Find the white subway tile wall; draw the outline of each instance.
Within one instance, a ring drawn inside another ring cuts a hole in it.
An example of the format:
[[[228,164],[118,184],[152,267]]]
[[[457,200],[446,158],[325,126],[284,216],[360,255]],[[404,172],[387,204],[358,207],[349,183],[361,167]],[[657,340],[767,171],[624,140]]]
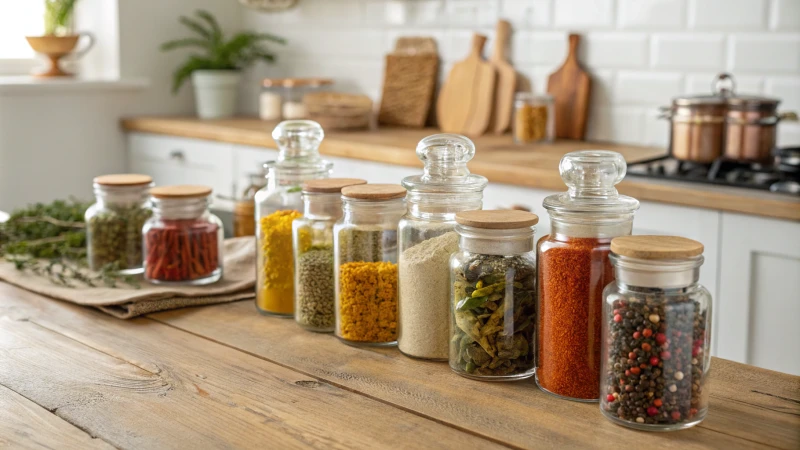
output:
[[[290,43],[279,50],[278,64],[259,67],[248,73],[242,99],[246,113],[256,113],[259,79],[268,76],[328,76],[336,79],[337,89],[366,93],[378,102],[383,78],[383,55],[392,49],[398,36],[430,36],[436,39],[442,59],[442,80],[451,66],[468,54],[472,32],[477,31],[489,35],[484,52],[487,57],[492,53],[494,25],[499,17],[510,21],[514,30],[509,56],[522,77],[537,93],[546,91],[547,76],[565,59],[567,34],[575,31],[583,36],[579,57],[594,79],[588,139],[646,145],[667,146],[669,125],[658,117],[657,107],[669,104],[673,96],[710,93],[712,78],[720,71],[731,71],[737,79],[737,92],[782,97],[781,111],[800,110],[800,0],[300,0],[296,8],[273,14],[244,9],[244,27],[285,36]],[[800,124],[785,122],[779,126],[779,145],[800,145]]]

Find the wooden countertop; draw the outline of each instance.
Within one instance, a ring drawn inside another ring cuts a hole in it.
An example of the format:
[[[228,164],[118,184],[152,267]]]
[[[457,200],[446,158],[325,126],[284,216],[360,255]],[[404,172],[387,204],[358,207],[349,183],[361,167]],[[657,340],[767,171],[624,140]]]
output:
[[[769,448],[800,449],[800,378],[714,358],[711,371],[709,412],[705,421],[692,429],[669,433],[641,433],[611,423],[598,412],[598,405],[561,400],[539,391],[532,380],[510,383],[487,383],[464,379],[452,373],[447,364],[408,359],[392,348],[357,348],[345,345],[331,335],[304,332],[291,320],[259,316],[251,301],[171,311],[127,321],[118,320],[96,310],[53,300],[0,282],[0,447],[27,448],[361,448],[599,448],[620,449]]]
[[[555,191],[566,190],[558,171],[558,161],[567,152],[586,149],[606,149],[621,152],[629,163],[656,157],[665,153],[664,149],[641,147],[613,144],[565,141],[528,147],[514,146],[509,135],[486,135],[475,140],[478,151],[469,166],[472,172],[487,177],[490,181]],[[800,197],[729,187],[722,187],[675,181],[643,179],[630,176],[618,186],[620,192],[645,201],[652,201],[800,221]],[[414,167],[422,167],[414,151],[419,140],[438,131],[434,129],[381,128],[377,130],[352,132],[327,132],[320,150],[322,154]],[[211,140],[244,145],[277,148],[270,135],[275,123],[245,118],[218,120],[201,120],[194,118],[141,117],[122,120],[122,126],[126,130]]]

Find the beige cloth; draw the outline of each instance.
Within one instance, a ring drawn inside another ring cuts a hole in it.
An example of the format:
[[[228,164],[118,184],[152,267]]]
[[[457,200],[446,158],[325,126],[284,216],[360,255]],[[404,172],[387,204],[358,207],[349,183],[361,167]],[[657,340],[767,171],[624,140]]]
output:
[[[171,309],[235,301],[254,297],[255,273],[255,241],[253,237],[232,238],[224,241],[223,278],[215,283],[203,286],[160,286],[141,281],[139,289],[123,286],[116,288],[84,286],[77,282],[73,283],[76,287],[67,287],[54,284],[48,278],[17,270],[12,263],[0,260],[0,279],[30,291],[47,296],[81,305],[92,306],[116,317],[126,319],[149,313]]]

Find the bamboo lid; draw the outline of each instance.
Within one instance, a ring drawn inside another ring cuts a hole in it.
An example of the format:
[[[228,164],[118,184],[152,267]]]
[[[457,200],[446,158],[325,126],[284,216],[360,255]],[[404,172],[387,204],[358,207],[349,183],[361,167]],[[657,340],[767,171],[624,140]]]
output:
[[[303,188],[303,192],[318,193],[338,193],[342,191],[342,189],[348,186],[360,185],[367,184],[366,180],[355,178],[329,178],[327,179],[320,179],[310,180],[304,183]]]
[[[164,186],[156,187],[150,190],[150,195],[155,198],[175,199],[186,198],[197,198],[209,196],[212,192],[212,188],[200,185],[174,185],[172,186]]]
[[[364,184],[360,185],[348,186],[342,189],[342,195],[348,198],[370,200],[387,200],[401,198],[405,197],[407,190],[400,185],[392,184]]]
[[[456,214],[456,223],[463,225],[477,228],[490,229],[514,229],[530,227],[536,225],[539,220],[537,215],[526,211],[514,210],[476,210],[472,211],[464,211]]]
[[[262,85],[265,87],[295,87],[308,86],[313,87],[329,85],[333,84],[333,80],[326,78],[267,78],[262,80]]]
[[[704,250],[704,246],[700,242],[686,238],[674,236],[642,235],[635,236],[626,236],[614,238],[611,242],[610,251],[617,255],[641,259],[655,260],[668,259],[677,259],[693,257],[701,255]]]
[[[151,176],[142,174],[110,174],[99,176],[94,178],[93,182],[96,184],[106,186],[136,186],[149,185],[153,181]]]

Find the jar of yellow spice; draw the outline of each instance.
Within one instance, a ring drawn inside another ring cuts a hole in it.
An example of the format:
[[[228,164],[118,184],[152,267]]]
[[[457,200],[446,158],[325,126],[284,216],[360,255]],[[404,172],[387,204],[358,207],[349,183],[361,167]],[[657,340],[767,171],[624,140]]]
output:
[[[321,126],[316,122],[305,120],[282,121],[273,131],[272,136],[279,148],[279,159],[265,164],[267,185],[255,195],[256,216],[257,262],[256,302],[257,310],[263,314],[290,317],[294,314],[294,270],[292,238],[292,222],[301,216],[303,205],[301,194],[303,183],[308,180],[328,178],[333,164],[320,158],[318,148],[324,136]]]

